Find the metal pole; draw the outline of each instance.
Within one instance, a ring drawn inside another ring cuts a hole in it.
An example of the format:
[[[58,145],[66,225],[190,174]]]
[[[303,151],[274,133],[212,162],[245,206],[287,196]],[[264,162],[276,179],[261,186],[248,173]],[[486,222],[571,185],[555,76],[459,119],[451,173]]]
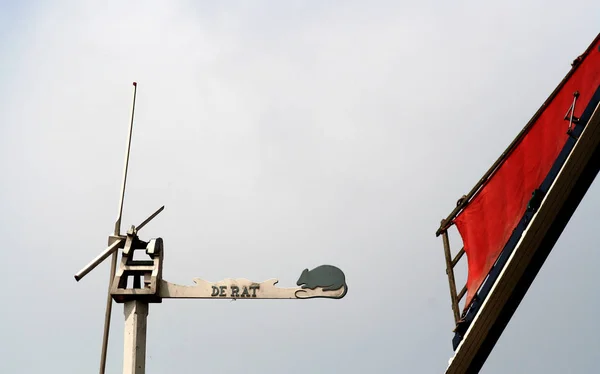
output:
[[[115,276],[116,267],[117,261],[117,251],[115,251],[112,256],[111,261],[111,265],[110,276],[108,284],[108,295],[106,304],[106,308],[104,326],[101,356],[100,370],[100,374],[104,374],[105,372],[108,343],[110,326],[110,321],[112,309],[112,299],[110,294],[111,290],[112,282]]]
[[[77,282],[80,280],[90,272],[98,265],[108,257],[112,254],[116,254],[120,245],[124,242],[124,239],[117,239],[106,249],[94,259],[74,276]]]
[[[125,191],[127,176],[132,134],[134,118],[135,107],[137,87],[137,83],[133,81],[134,90],[132,108],[131,117],[128,136],[124,169],[119,207],[119,211],[117,221],[115,222],[114,235],[119,237],[120,233],[121,220],[123,208]]]
[[[123,374],[145,374],[146,337],[147,327],[148,303],[137,300],[124,302],[125,327],[124,330],[124,349]]]
[[[118,251],[114,251],[112,255],[110,272],[109,289],[107,297],[104,328],[102,347],[100,369],[100,374],[105,374],[106,358],[112,308],[112,298],[110,292],[116,269]],[[115,224],[114,233],[115,237],[120,235],[120,230],[123,207],[126,183],[129,159],[131,143],[131,139],[134,119],[135,104],[137,88],[137,83],[133,82],[134,89],[133,98],[131,117],[128,136],[125,162],[119,207],[119,211],[117,220]]]

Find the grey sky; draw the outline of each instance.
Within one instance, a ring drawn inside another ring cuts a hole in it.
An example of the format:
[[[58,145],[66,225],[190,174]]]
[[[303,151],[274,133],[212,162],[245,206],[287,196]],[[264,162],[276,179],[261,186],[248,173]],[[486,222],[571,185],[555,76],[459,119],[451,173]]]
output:
[[[303,269],[330,262],[345,271],[350,291],[344,300],[277,301],[166,301],[150,307],[147,373],[442,373],[450,357],[453,324],[441,242],[433,233],[459,197],[468,191],[539,107],[599,31],[600,5],[597,1],[507,1],[491,3],[471,1],[371,2],[191,2],[0,2],[0,234],[3,240],[2,261],[3,306],[0,311],[0,373],[86,373],[97,372],[108,274],[107,262],[78,284],[71,276],[103,249],[115,221],[133,80],[140,82],[124,219],[125,225],[136,224],[164,203],[166,210],[141,233],[143,238],[161,236],[165,241],[165,280],[189,285],[194,277],[215,281],[232,276],[260,281],[278,277],[282,286],[292,286]],[[596,278],[600,254],[596,245],[600,192],[597,181],[588,192],[481,373],[600,373],[597,355],[600,348],[600,299]],[[115,305],[107,372],[120,372],[122,360],[122,305]]]

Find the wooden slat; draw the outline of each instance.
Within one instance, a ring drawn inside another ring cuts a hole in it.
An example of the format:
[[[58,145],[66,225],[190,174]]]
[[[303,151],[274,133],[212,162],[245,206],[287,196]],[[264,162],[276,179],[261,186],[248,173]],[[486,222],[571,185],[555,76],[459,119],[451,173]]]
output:
[[[453,268],[454,268],[460,259],[461,259],[465,252],[464,247],[462,247],[460,251],[457,254],[454,259],[453,259],[451,264]]]
[[[467,288],[466,283],[465,285],[460,292],[457,297],[457,301],[460,302],[460,301],[464,295],[465,295],[467,291]]]

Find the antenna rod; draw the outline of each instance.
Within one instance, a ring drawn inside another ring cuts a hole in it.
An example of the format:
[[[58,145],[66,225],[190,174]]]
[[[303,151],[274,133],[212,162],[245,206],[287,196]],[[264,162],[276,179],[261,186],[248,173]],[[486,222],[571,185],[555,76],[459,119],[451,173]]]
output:
[[[116,269],[118,251],[114,251],[112,255],[108,293],[106,307],[101,357],[100,368],[99,374],[105,374],[106,359],[111,317],[112,307],[112,298],[110,292]],[[129,159],[133,126],[134,121],[135,105],[137,89],[137,83],[133,81],[134,90],[130,124],[127,143],[126,153],[121,192],[118,217],[115,223],[114,234],[116,236],[120,236],[121,221],[124,201],[126,183]]]
[[[127,144],[125,162],[123,174],[123,178],[122,182],[118,216],[115,224],[114,233],[115,236],[119,236],[120,234],[121,223],[125,192],[127,176],[132,134],[134,120],[135,104],[136,99],[137,83],[133,82],[134,89],[132,109]]]

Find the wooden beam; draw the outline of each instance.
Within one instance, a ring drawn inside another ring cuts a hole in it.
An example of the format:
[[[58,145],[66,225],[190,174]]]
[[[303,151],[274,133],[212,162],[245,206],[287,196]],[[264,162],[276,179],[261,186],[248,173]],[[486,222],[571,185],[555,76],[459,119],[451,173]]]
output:
[[[447,230],[442,233],[443,244],[446,262],[446,271],[448,278],[449,283],[453,315],[454,315],[455,323],[458,323],[460,317],[455,280],[453,269],[452,260]]]

